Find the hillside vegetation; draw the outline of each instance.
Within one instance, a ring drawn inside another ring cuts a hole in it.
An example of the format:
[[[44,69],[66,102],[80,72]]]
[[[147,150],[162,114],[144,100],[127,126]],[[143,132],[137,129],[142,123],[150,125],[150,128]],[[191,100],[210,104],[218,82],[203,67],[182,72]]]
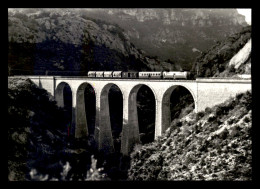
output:
[[[145,51],[147,55],[156,56],[162,60],[172,60],[176,66],[176,64],[180,65],[185,70],[190,70],[193,62],[200,52],[206,50],[216,43],[217,40],[222,40],[228,36],[235,33],[245,26],[247,26],[244,16],[239,14],[236,9],[209,9],[169,8],[114,8],[112,9],[72,9],[76,12],[83,15],[117,24],[126,31],[131,41],[137,47]]]
[[[35,168],[42,170],[47,169],[53,162],[56,163],[53,154],[62,155],[58,151],[63,149],[66,145],[63,141],[66,134],[65,124],[66,122],[65,118],[65,113],[57,108],[54,101],[50,101],[49,97],[45,90],[40,89],[28,79],[27,80],[18,78],[8,78],[8,142],[9,146],[8,155],[8,176],[9,180],[25,180],[28,176],[30,169]],[[46,161],[50,164],[46,166]],[[52,160],[48,159],[52,156]]]
[[[131,155],[131,166],[128,173],[128,180],[252,180],[252,140],[251,136],[252,120],[252,97],[251,92],[239,94],[234,98],[232,98],[223,103],[212,108],[207,108],[205,111],[197,113],[191,113],[179,120],[172,123],[171,127],[167,129],[166,133],[154,142],[143,146],[136,146]]]
[[[74,140],[73,137],[68,137],[68,123],[70,122],[68,112],[57,107],[55,102],[46,90],[38,88],[31,80],[20,78],[9,78],[8,81],[8,181],[40,180],[71,180],[86,179],[88,180],[101,178],[104,179],[100,171],[96,170],[96,160],[91,158],[92,150],[87,143]],[[91,166],[93,170],[90,170]]]
[[[8,61],[9,75],[20,74],[32,74],[45,75],[47,70],[49,75],[85,75],[88,70],[121,70],[125,71],[132,70],[138,71],[145,70],[161,70],[168,69],[171,64],[166,62],[162,63],[158,60],[154,58],[145,56],[141,50],[136,48],[129,40],[129,36],[120,27],[101,20],[97,20],[75,14],[73,12],[55,11],[49,11],[43,10],[35,14],[29,14],[9,11],[8,20],[8,38],[9,42]]]
[[[251,74],[251,25],[243,28],[240,32],[234,34],[228,37],[222,41],[218,41],[217,44],[212,47],[206,51],[204,51],[201,55],[197,57],[191,71],[195,78],[198,77],[229,77],[233,76],[237,74]],[[245,47],[245,45],[249,46],[243,51],[245,52],[240,52],[241,56],[237,56],[236,60],[232,59],[239,51]],[[231,59],[233,61],[230,63]]]
[[[45,74],[45,70],[49,70],[48,74],[64,74],[83,75],[90,70],[133,70],[137,71],[152,70],[190,70],[193,64],[194,60],[201,52],[215,44],[217,40],[222,40],[226,37],[242,29],[242,27],[247,26],[244,16],[240,15],[235,9],[70,9],[66,8],[54,9],[43,9],[39,8],[23,9],[15,9],[10,8],[8,12],[9,63],[9,71],[11,75],[19,73],[36,74]],[[189,35],[192,31],[193,35]]]

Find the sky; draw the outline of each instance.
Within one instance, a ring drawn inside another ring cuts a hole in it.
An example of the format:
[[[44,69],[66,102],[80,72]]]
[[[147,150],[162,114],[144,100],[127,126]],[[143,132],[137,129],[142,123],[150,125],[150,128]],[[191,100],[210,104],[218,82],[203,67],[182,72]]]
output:
[[[245,18],[247,23],[250,25],[251,25],[251,9],[237,9],[238,13],[243,15],[247,18]]]

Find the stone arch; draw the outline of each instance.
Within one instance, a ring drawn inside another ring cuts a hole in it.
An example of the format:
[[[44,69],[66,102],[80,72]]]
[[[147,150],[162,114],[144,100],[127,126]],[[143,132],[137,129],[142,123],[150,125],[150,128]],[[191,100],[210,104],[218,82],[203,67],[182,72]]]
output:
[[[72,92],[72,89],[70,85],[68,83],[64,82],[60,82],[57,86],[55,90],[55,99],[57,103],[57,106],[62,107],[64,107],[64,89],[66,85],[70,87],[68,88],[70,88]]]
[[[139,129],[138,113],[137,106],[137,95],[141,87],[144,86],[148,87],[152,92],[154,97],[155,103],[156,101],[156,94],[153,88],[147,84],[143,84],[142,83],[135,85],[130,91],[128,99],[128,137],[129,149],[131,150],[134,146],[136,143],[140,143],[141,141],[139,133]],[[155,110],[156,112],[156,107]]]
[[[142,87],[144,84],[146,86],[152,91],[156,101],[157,99],[157,94],[153,87],[149,84],[147,83],[140,83],[138,84],[137,84],[133,87],[132,88],[130,91],[129,95],[129,99],[130,98],[131,93],[137,93],[139,91],[140,87]]]
[[[75,137],[78,138],[85,137],[89,135],[90,134],[89,132],[86,115],[85,103],[85,90],[87,86],[89,86],[94,90],[95,100],[96,103],[96,93],[95,89],[92,84],[88,83],[89,82],[84,82],[77,88],[76,95],[76,120]]]
[[[57,106],[60,107],[65,108],[65,118],[67,123],[68,135],[74,135],[74,128],[73,130],[74,124],[74,111],[72,106],[72,89],[70,85],[68,83],[64,82],[60,82],[57,86],[55,90],[55,99],[57,103]],[[66,107],[64,95],[65,95],[64,91],[67,86],[70,90],[71,94],[71,99],[67,99],[71,102],[68,107]]]
[[[171,120],[170,100],[172,94],[174,90],[178,87],[182,87],[186,89],[191,95],[193,99],[195,108],[194,108],[196,111],[196,99],[192,90],[188,87],[184,85],[178,84],[177,86],[176,84],[171,86],[164,92],[162,99],[162,107],[161,105],[162,111],[162,133],[170,126]]]
[[[112,147],[112,151],[116,150],[115,149],[113,137],[112,133],[111,120],[110,115],[109,96],[109,92],[112,86],[115,85],[120,91],[122,95],[122,104],[123,102],[123,90],[117,84],[111,83],[107,83],[102,89],[100,93],[100,101],[99,120],[100,120],[99,125],[99,133],[100,141],[104,144],[100,144],[104,150],[109,151],[111,151],[111,149],[108,149]]]
[[[123,93],[123,89],[120,87],[121,86],[113,83],[108,83],[104,86],[103,87],[101,91],[101,96],[105,94],[109,94],[108,93],[110,89],[113,85],[117,86],[120,90],[122,94],[123,96],[124,94]]]

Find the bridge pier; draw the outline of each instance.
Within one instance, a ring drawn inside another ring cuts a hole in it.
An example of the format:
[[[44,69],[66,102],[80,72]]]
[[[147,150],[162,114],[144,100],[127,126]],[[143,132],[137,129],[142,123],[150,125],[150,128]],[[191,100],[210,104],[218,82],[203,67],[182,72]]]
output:
[[[170,101],[165,101],[167,100],[161,98],[156,100],[156,109],[155,126],[155,139],[156,139],[164,133],[170,125],[171,121]]]
[[[125,94],[123,100],[123,126],[122,130],[121,149],[121,153],[125,155],[128,155],[131,150],[133,149],[134,145],[140,143],[139,128],[138,120],[137,107],[136,101],[137,95],[138,89],[139,91],[140,86],[135,88],[132,92],[129,91],[125,92]]]
[[[85,106],[85,98],[84,96],[85,88],[79,88],[77,92],[76,105],[76,124],[75,133],[75,137],[78,138],[86,137],[88,135],[88,131],[86,115]]]
[[[171,87],[163,93],[160,97],[160,105],[159,110],[161,110],[160,114],[161,116],[161,121],[160,125],[161,131],[160,135],[161,135],[170,127],[171,121],[171,109],[170,105],[171,99],[170,101],[172,93],[176,87],[177,86],[172,86],[174,87]]]
[[[100,93],[95,90],[96,92],[96,109],[95,124],[94,135],[96,147],[96,149],[98,149],[99,151],[100,147],[100,126],[99,128],[100,122]]]
[[[65,83],[61,83],[56,89],[55,92],[55,96],[54,96],[57,103],[57,105],[58,107],[62,107],[63,109],[64,105],[64,99],[63,95],[64,91]]]
[[[97,142],[97,146],[98,150],[102,151],[105,153],[110,153],[114,152],[114,146],[112,134],[109,109],[109,104],[108,93],[111,86],[107,86],[109,87],[103,89],[101,92],[96,94],[96,115],[95,134],[95,141]]]
[[[155,103],[156,103],[156,107],[155,120],[155,139],[159,138],[157,137],[160,136],[162,135],[162,126],[161,128],[162,124],[161,126],[162,120],[162,101],[157,99]]]
[[[76,102],[77,98],[76,98],[77,96],[75,95],[77,95],[75,90],[72,90],[72,115],[71,128],[70,132],[75,136],[76,124],[76,116],[77,116],[76,112],[77,114],[76,110],[77,106],[76,108]]]

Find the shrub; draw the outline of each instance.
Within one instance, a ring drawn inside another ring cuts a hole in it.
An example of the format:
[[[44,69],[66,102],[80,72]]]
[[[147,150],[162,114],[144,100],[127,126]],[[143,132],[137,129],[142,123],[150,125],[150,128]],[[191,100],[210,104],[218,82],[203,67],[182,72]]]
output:
[[[219,125],[223,124],[223,120],[222,122],[219,118],[217,121],[218,126]]]
[[[218,127],[219,126],[218,122],[214,121],[214,123],[213,121],[209,129],[211,131],[209,132],[214,132]]]
[[[250,118],[246,116],[243,120],[245,123],[249,123],[250,122]]]
[[[195,125],[194,130],[197,135],[200,131],[200,127],[197,125]]]
[[[240,93],[236,95],[236,99],[239,100],[242,98],[243,94],[244,93]]]
[[[210,115],[208,118],[208,122],[213,122],[216,118],[216,116],[214,115]]]
[[[96,163],[97,165],[97,160],[95,159],[93,155],[91,157],[91,168],[90,168],[88,172],[87,170],[87,175],[85,179],[86,181],[89,180],[87,181],[92,180],[90,181],[97,180],[102,180],[106,178],[106,175],[101,173],[103,170],[103,168],[101,168],[97,169]]]
[[[237,101],[233,100],[228,104],[229,109],[234,109],[235,105],[236,107],[236,102]]]
[[[212,111],[212,109],[208,107],[206,107],[205,112],[206,114],[210,114]]]
[[[237,119],[241,119],[248,113],[245,107],[242,107],[239,111],[239,117],[238,115]]]
[[[227,129],[225,128],[220,134],[219,136],[221,137],[219,138],[226,139],[229,133]]]
[[[139,153],[142,147],[142,145],[140,144],[136,144],[134,147],[134,148],[131,154],[131,158],[139,158]]]
[[[232,125],[234,123],[234,119],[230,119],[227,121],[229,125]]]
[[[182,122],[181,121],[177,121],[176,126],[181,127],[182,126]]]
[[[223,115],[222,107],[220,106],[219,105],[216,109],[216,115],[219,116]]]
[[[235,73],[236,69],[235,70],[235,65],[231,65],[228,69],[229,72],[231,73]]]
[[[196,120],[198,120],[204,116],[204,112],[198,112],[196,116]]]

